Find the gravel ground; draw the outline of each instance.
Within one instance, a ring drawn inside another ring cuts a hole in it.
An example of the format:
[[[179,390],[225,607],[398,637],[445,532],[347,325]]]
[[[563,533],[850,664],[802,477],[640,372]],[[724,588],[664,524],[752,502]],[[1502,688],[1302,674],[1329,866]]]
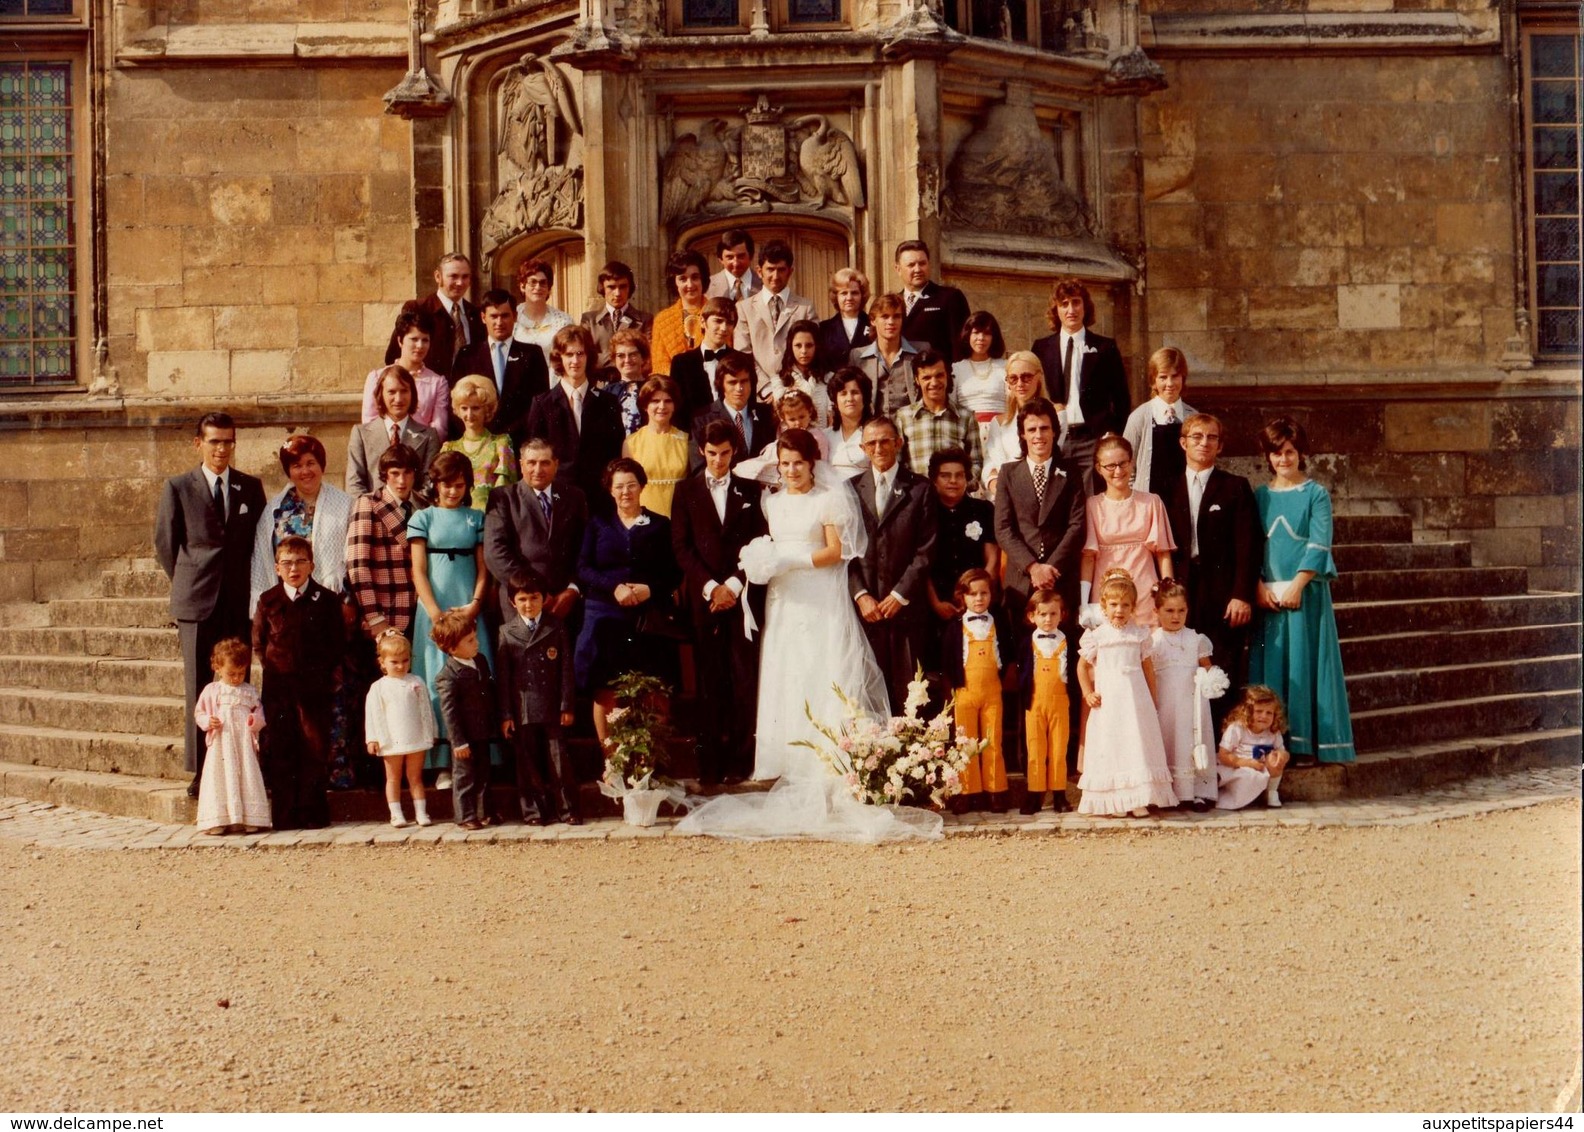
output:
[[[683,1109],[764,1110],[1540,1110],[1548,1107],[1577,1062],[1581,1028],[1580,803],[1572,800],[1423,826],[1146,832],[1028,838],[972,837],[912,848],[662,840],[153,853],[34,849],[0,839],[0,991],[13,1023],[0,1029],[0,1108],[19,1111]]]

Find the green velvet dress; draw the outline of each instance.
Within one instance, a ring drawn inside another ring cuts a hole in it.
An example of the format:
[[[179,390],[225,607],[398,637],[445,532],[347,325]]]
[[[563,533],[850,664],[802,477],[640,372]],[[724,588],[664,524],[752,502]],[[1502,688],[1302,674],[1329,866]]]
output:
[[[1284,702],[1289,720],[1288,748],[1294,756],[1316,757],[1324,763],[1352,763],[1355,752],[1338,636],[1329,583],[1337,574],[1330,548],[1333,529],[1331,500],[1325,488],[1311,480],[1287,490],[1261,485],[1254,492],[1266,538],[1261,581],[1279,592],[1301,571],[1314,571],[1297,610],[1260,610],[1250,657],[1250,683],[1269,685]]]

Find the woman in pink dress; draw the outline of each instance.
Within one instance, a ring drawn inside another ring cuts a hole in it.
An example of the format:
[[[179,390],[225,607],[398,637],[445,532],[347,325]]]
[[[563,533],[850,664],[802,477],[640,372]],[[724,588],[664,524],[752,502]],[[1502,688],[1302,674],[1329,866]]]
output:
[[[1083,604],[1089,604],[1091,583],[1116,566],[1128,570],[1139,593],[1133,619],[1140,625],[1152,628],[1158,623],[1151,588],[1161,579],[1172,576],[1171,551],[1175,549],[1165,504],[1157,495],[1131,487],[1134,470],[1132,445],[1120,435],[1108,434],[1097,443],[1095,455],[1097,469],[1107,485],[1105,493],[1090,497],[1086,504],[1087,536],[1082,558],[1081,587]]]

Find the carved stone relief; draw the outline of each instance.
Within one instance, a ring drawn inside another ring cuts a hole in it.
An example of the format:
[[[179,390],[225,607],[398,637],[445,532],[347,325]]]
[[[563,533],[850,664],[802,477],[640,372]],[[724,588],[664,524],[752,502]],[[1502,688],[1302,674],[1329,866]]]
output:
[[[1052,140],[1043,132],[1034,112],[1029,86],[1009,82],[1005,102],[990,109],[983,122],[959,146],[948,168],[945,216],[952,223],[983,231],[1066,238],[1093,236],[1092,223],[1077,192],[1064,179]]]
[[[500,87],[496,160],[498,191],[481,222],[481,250],[487,268],[499,248],[524,233],[550,228],[580,228],[582,221],[583,191],[583,138],[578,109],[566,78],[550,60],[529,53],[513,66]]]
[[[852,210],[866,206],[861,162],[851,138],[820,113],[789,117],[760,93],[754,105],[743,109],[744,123],[735,126],[719,118],[708,119],[691,132],[676,138],[662,162],[661,223],[672,226],[699,216],[737,211],[745,205],[769,210],[779,204],[819,210],[832,206]]]

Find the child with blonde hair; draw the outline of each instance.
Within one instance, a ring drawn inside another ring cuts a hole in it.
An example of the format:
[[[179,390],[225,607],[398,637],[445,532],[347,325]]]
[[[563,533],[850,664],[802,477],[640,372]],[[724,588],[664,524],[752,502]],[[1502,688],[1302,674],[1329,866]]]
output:
[[[1080,641],[1079,683],[1090,710],[1085,730],[1080,813],[1145,817],[1149,807],[1170,808],[1178,805],[1167,760],[1155,703],[1157,693],[1150,630],[1134,622],[1137,589],[1129,572],[1119,567],[1106,572],[1097,587],[1104,623],[1086,631]]]
[[[1264,793],[1269,807],[1280,807],[1279,784],[1289,757],[1282,734],[1287,726],[1286,714],[1279,698],[1273,690],[1262,685],[1251,685],[1245,688],[1238,704],[1228,713],[1218,752],[1219,793],[1216,805],[1221,809],[1237,809],[1246,806]]]
[[[1157,708],[1174,790],[1182,804],[1202,813],[1216,805],[1217,783],[1213,765],[1197,770],[1192,756],[1196,741],[1195,718],[1197,714],[1199,742],[1208,743],[1215,736],[1208,700],[1197,691],[1196,673],[1211,670],[1213,645],[1209,638],[1187,627],[1188,603],[1186,586],[1170,577],[1155,585],[1154,594],[1160,625],[1152,631],[1152,659],[1158,691]]]
[[[425,755],[434,744],[436,728],[429,691],[422,679],[410,673],[412,654],[410,642],[394,630],[381,637],[377,645],[379,666],[384,675],[371,686],[366,700],[365,737],[369,754],[383,759],[391,826],[399,828],[410,825],[403,812],[401,790],[403,772],[412,795],[417,825],[432,825],[428,812],[422,770]]]

